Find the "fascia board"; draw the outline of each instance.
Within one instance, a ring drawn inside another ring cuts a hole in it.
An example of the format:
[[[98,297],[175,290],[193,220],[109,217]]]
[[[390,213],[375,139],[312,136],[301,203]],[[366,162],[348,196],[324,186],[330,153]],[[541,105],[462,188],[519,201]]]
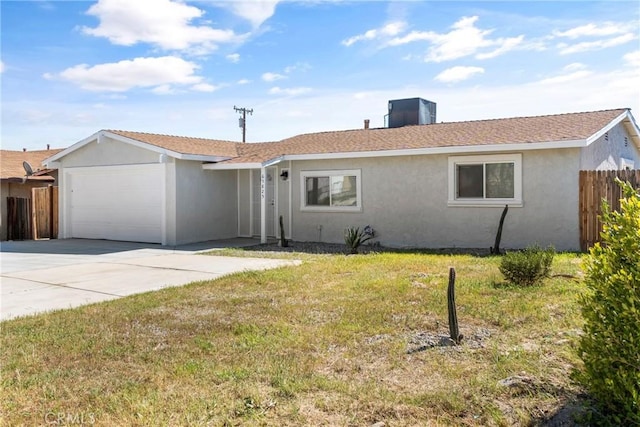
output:
[[[632,139],[635,143],[638,149],[640,150],[640,129],[632,114],[628,110],[626,118],[623,120],[623,124],[626,128]]]
[[[261,163],[253,162],[251,163],[211,163],[202,165],[203,170],[240,170],[255,169],[259,169],[263,167]]]
[[[42,164],[47,167],[54,162],[56,162],[61,158],[82,147],[98,139],[99,135],[105,131],[98,131],[90,136],[76,143],[52,156],[43,160]]]
[[[221,162],[232,159],[230,158],[232,157],[213,156],[203,155],[199,155],[183,154],[179,157],[175,157],[182,160],[202,161],[205,162]]]
[[[280,156],[272,159],[270,159],[264,162],[261,163],[262,167],[270,167],[279,163],[284,160],[284,156]]]
[[[132,145],[143,149],[172,157],[179,159],[182,159],[184,155],[175,151],[167,149],[124,136],[106,131],[102,134],[117,141]]]
[[[413,149],[371,151],[355,152],[329,153],[289,155],[284,155],[282,160],[317,160],[355,158],[386,157],[419,155],[475,153],[490,152],[506,152],[566,148],[580,148],[587,145],[586,140],[572,140],[568,141],[556,141],[537,143],[497,144],[450,147],[421,148]]]
[[[113,139],[136,146],[136,147],[141,148],[161,154],[163,154],[182,160],[205,161],[217,162],[231,159],[230,157],[224,156],[201,155],[195,154],[185,154],[157,146],[120,135],[109,132],[104,132],[105,135]]]
[[[614,119],[609,123],[597,132],[586,139],[586,144],[587,146],[591,144],[597,140],[619,123],[625,118],[629,117],[629,112],[627,110]]]

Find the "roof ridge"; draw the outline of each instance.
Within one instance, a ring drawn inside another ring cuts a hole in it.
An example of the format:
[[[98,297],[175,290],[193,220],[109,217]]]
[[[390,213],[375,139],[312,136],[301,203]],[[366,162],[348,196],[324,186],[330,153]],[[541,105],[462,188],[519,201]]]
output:
[[[609,112],[616,111],[629,111],[631,108],[612,108],[610,109],[597,110],[589,111],[548,114],[534,115],[524,116],[502,117],[486,119],[480,119],[463,121],[449,122],[440,122],[443,123],[469,123],[483,121],[490,121],[507,120],[518,119],[539,118],[543,118],[563,116],[576,115],[581,115],[588,114]]]

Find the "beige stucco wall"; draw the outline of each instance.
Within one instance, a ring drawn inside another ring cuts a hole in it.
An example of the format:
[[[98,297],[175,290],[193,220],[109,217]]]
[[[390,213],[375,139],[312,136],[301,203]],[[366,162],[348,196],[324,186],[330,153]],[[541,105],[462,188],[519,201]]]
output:
[[[238,229],[237,198],[237,172],[232,170],[226,171],[203,171],[201,162],[176,160],[176,243],[180,244],[210,240],[236,237]]]
[[[615,170],[620,168],[622,158],[633,161],[635,170],[640,168],[640,149],[634,144],[623,123],[619,123],[606,134],[603,135],[587,147],[581,149],[581,170]]]
[[[343,243],[343,232],[346,227],[371,225],[377,232],[377,241],[386,246],[441,248],[448,247],[487,248],[493,244],[499,220],[503,207],[448,207],[448,155],[443,155],[420,156],[321,161],[299,161],[293,163],[293,186],[292,190],[293,208],[293,240]],[[579,149],[543,150],[523,152],[523,207],[511,207],[504,223],[501,247],[518,248],[536,243],[545,246],[551,244],[560,250],[579,250],[578,207],[578,174],[580,163]],[[300,171],[305,170],[325,170],[329,169],[360,169],[362,176],[362,212],[352,213],[320,212],[300,211]]]

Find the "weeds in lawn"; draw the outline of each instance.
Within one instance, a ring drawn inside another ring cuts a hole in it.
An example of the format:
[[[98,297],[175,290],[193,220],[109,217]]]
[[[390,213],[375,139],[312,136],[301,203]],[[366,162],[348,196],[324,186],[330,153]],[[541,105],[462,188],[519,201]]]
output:
[[[98,425],[369,425],[383,420],[388,425],[505,425],[534,423],[555,410],[576,391],[565,375],[577,361],[570,347],[582,323],[576,300],[582,285],[575,281],[553,278],[534,288],[496,288],[499,258],[452,255],[381,253],[364,255],[291,255],[305,259],[301,266],[241,274],[74,309],[3,322],[0,360],[2,368],[1,406],[5,425],[43,424],[46,413],[91,413]],[[457,267],[456,302],[464,342],[455,348],[434,346],[410,353],[413,340],[430,335],[447,335],[447,267]],[[554,271],[575,274],[579,269],[579,257],[559,254],[554,261]],[[498,382],[515,376],[527,377],[533,386],[517,391]]]

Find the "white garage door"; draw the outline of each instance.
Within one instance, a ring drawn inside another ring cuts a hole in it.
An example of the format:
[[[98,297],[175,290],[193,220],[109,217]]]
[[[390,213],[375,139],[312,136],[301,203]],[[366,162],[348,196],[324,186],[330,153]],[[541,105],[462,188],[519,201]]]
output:
[[[162,243],[162,230],[164,203],[163,191],[164,187],[164,171],[162,163],[161,164],[139,165],[75,168],[65,170],[66,219],[69,230],[65,234],[70,237],[158,243]]]

